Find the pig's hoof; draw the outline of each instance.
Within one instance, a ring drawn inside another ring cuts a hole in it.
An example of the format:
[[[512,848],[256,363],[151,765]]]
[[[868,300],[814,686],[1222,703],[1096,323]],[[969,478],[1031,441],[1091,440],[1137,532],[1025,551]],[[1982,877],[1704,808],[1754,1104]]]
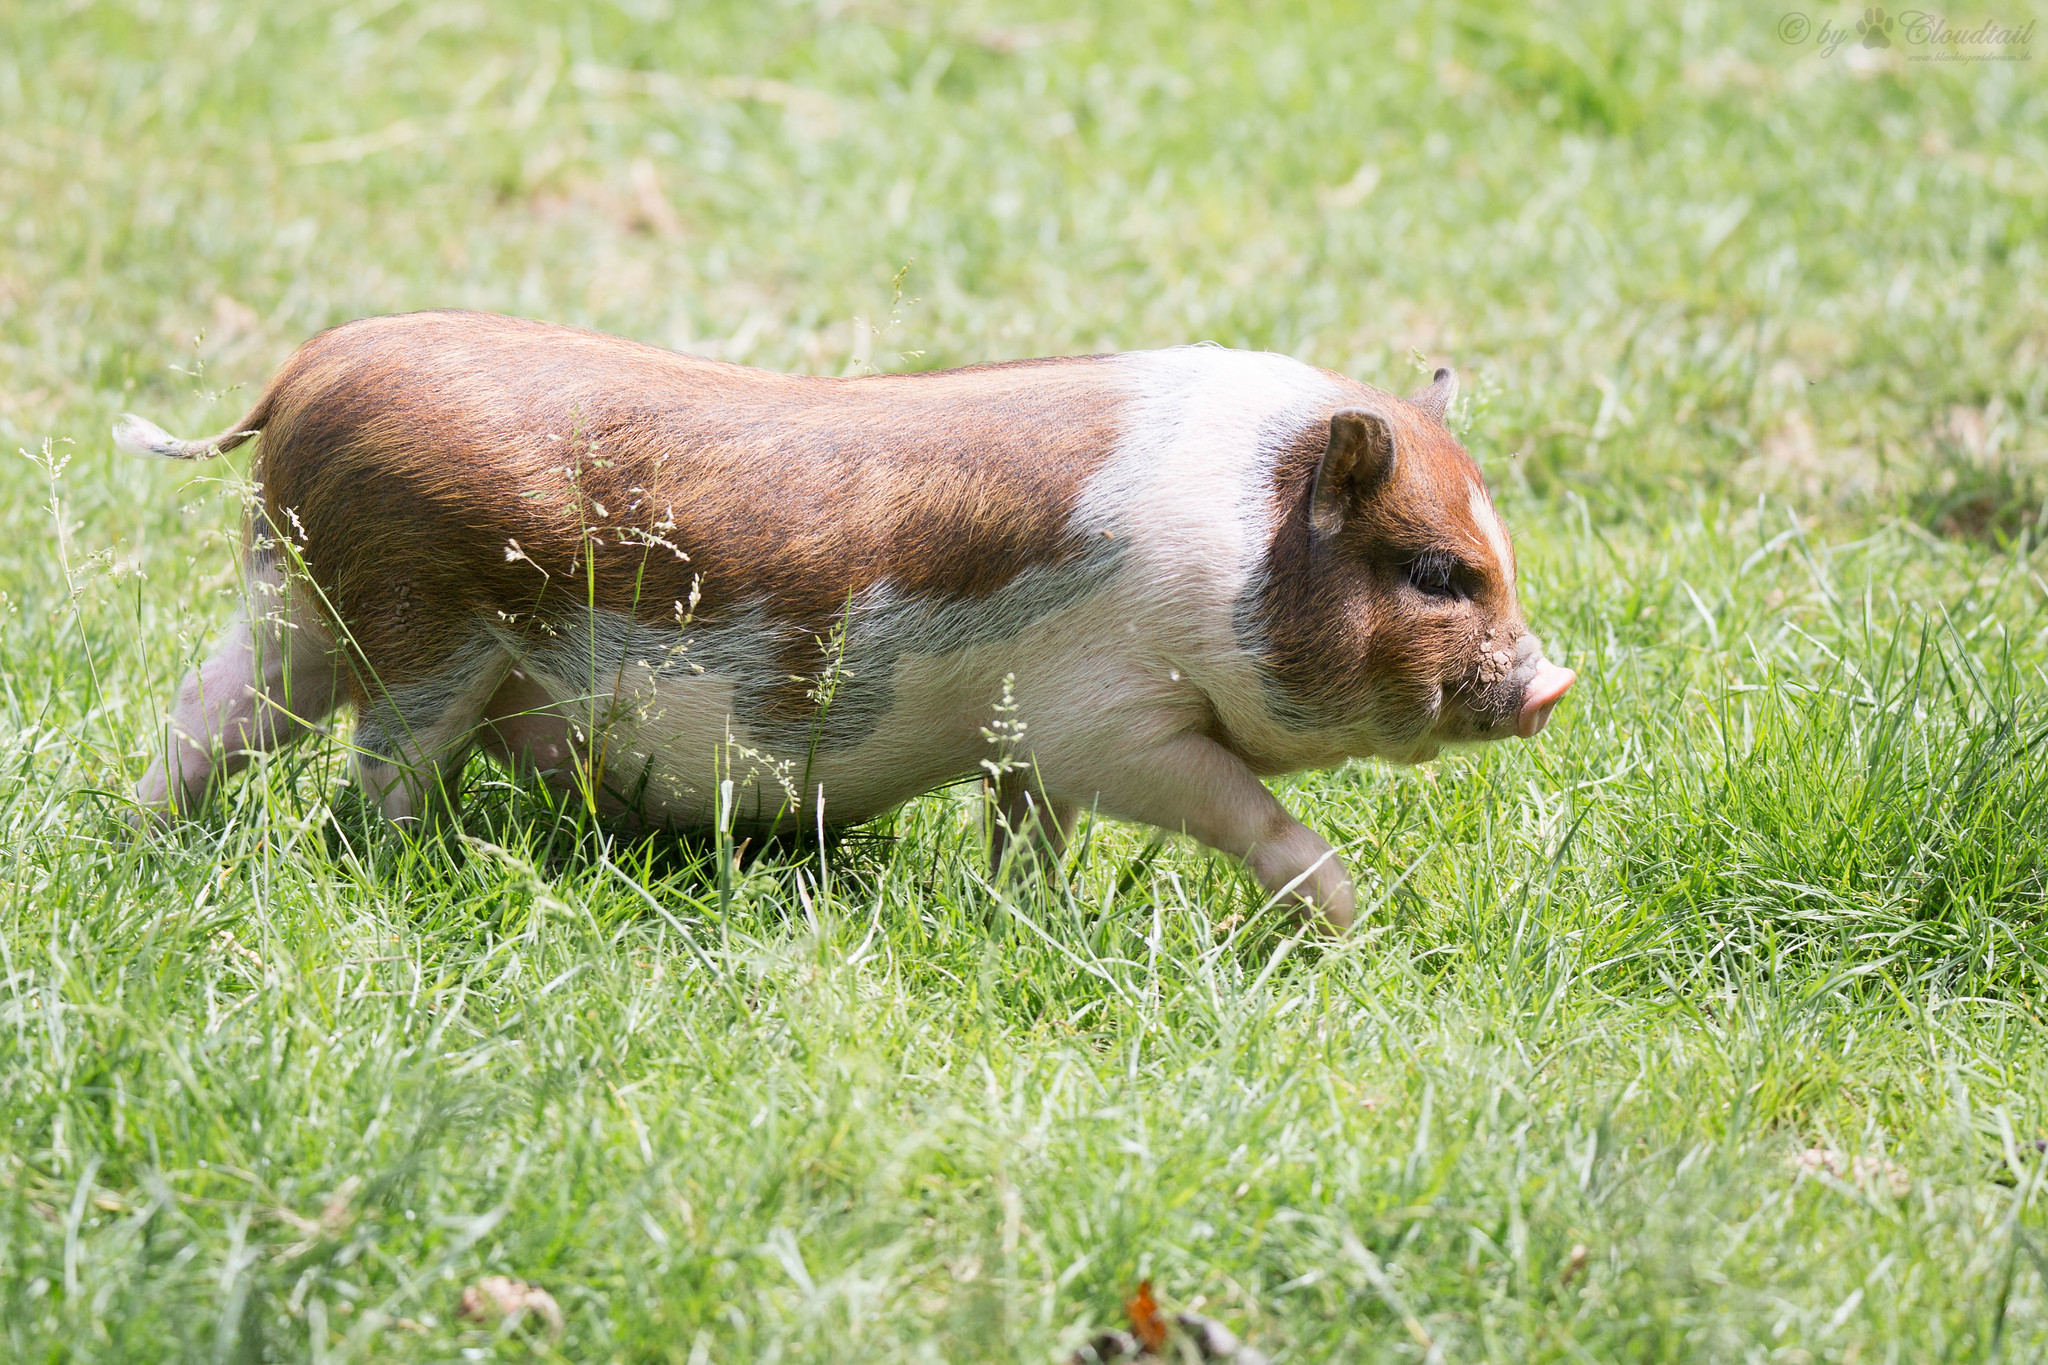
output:
[[[1355,917],[1355,911],[1349,897],[1326,904],[1313,901],[1304,902],[1302,908],[1307,927],[1332,937],[1341,936],[1351,928]]]
[[[1356,897],[1354,888],[1346,881],[1334,884],[1326,882],[1320,886],[1306,885],[1286,897],[1286,902],[1292,905],[1300,915],[1305,929],[1333,937],[1341,935],[1350,929],[1355,918]]]
[[[170,833],[188,821],[189,817],[170,806],[131,801],[119,810],[118,817],[134,839],[140,842],[147,842]]]

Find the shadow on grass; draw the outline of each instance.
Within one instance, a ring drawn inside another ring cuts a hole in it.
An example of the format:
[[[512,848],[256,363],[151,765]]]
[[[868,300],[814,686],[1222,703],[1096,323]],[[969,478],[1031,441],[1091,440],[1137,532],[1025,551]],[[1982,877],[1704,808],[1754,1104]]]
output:
[[[1975,541],[2006,550],[2029,534],[2036,543],[2048,532],[2048,479],[2013,457],[1982,458],[1945,441],[1923,479],[1902,498],[1901,513],[1916,523],[1946,538]]]

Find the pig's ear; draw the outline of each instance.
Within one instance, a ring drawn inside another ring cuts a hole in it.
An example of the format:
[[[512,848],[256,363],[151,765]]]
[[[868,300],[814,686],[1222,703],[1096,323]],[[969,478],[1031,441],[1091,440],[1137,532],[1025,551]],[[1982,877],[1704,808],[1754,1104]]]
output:
[[[1423,413],[1442,425],[1450,406],[1455,401],[1458,390],[1458,382],[1455,370],[1443,366],[1435,371],[1430,385],[1411,394],[1406,401]]]
[[[1398,459],[1392,424],[1383,416],[1364,408],[1344,408],[1332,414],[1327,445],[1317,469],[1311,504],[1312,525],[1320,534],[1333,535],[1340,531],[1348,513],[1356,503],[1377,491],[1393,474]]]

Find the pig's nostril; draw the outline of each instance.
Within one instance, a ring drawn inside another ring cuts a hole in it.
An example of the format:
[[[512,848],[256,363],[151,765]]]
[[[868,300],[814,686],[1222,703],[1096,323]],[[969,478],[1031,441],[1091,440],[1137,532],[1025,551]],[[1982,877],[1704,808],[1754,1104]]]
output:
[[[1532,738],[1544,728],[1556,703],[1569,690],[1576,678],[1575,671],[1554,665],[1546,660],[1540,662],[1525,691],[1518,719],[1517,732],[1523,738]]]

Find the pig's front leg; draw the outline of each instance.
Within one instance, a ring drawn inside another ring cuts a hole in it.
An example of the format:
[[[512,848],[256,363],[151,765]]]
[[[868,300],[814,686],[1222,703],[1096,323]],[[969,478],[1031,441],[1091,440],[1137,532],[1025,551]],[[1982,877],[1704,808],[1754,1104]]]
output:
[[[991,872],[999,871],[1012,841],[1026,841],[1048,870],[1058,870],[1078,817],[1078,809],[1072,802],[1049,800],[1034,769],[1026,765],[1004,774],[996,790],[996,805],[991,824]]]
[[[1335,929],[1349,928],[1355,914],[1355,891],[1350,877],[1331,845],[1292,816],[1240,759],[1204,736],[1184,732],[1117,760],[1113,769],[1063,775],[1058,790],[1069,793],[1092,792],[1102,813],[1188,834],[1212,848],[1243,859],[1268,893],[1279,894],[1292,883],[1289,899],[1307,904]]]

